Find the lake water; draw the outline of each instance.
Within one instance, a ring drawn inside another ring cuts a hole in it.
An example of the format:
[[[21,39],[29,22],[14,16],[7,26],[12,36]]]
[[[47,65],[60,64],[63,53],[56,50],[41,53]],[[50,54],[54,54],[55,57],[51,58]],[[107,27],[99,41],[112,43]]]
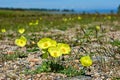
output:
[[[48,13],[55,14],[79,14],[84,12],[87,13],[93,14],[94,13],[107,14],[111,13],[111,11],[113,11],[113,13],[117,13],[117,10],[109,10],[107,9],[108,10],[102,9],[104,10],[76,10],[73,12],[68,12],[56,11],[51,11]]]

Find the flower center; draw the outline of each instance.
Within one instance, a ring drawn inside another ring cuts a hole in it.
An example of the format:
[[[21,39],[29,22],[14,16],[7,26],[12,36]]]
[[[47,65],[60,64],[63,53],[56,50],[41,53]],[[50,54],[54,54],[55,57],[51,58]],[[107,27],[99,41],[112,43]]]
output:
[[[23,41],[20,41],[20,44],[23,44]]]
[[[62,50],[63,52],[67,52],[66,51],[63,47]]]
[[[48,43],[46,43],[45,42],[44,47],[47,47],[48,45]]]
[[[57,56],[57,52],[54,52],[54,56]]]

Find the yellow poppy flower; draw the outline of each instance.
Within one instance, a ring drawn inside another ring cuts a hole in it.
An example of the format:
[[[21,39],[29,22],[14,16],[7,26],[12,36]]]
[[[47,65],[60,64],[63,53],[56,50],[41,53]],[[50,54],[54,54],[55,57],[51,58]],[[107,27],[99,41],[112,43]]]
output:
[[[18,28],[18,32],[21,34],[23,34],[25,31],[25,29],[23,28],[19,29]]]
[[[49,38],[41,38],[43,39],[39,40],[38,44],[37,42],[38,47],[42,49],[46,49],[52,46],[56,46],[56,41]]]
[[[33,25],[38,25],[38,22],[37,22]]]
[[[15,44],[18,46],[23,47],[26,45],[27,41],[27,39],[23,36],[19,37],[21,38],[15,40]]]
[[[78,15],[78,20],[81,20],[83,18],[79,16]]]
[[[73,18],[69,18],[70,22],[72,19]]]
[[[62,54],[59,48],[57,47],[52,47],[48,48],[48,51],[52,57],[60,57]]]
[[[69,45],[67,44],[62,43],[58,43],[57,46],[60,50],[62,54],[69,54],[69,53],[71,50]]]
[[[100,26],[96,26],[96,30],[100,31],[98,30],[100,30]]]
[[[92,58],[91,60],[90,56],[84,56],[82,57],[81,57],[80,61],[82,65],[88,67],[86,66],[91,66],[92,64]]]
[[[32,26],[34,24],[31,22],[30,21],[29,26]]]
[[[67,20],[67,18],[63,18],[63,21],[66,22]]]
[[[42,20],[42,17],[40,17],[40,20]]]
[[[111,16],[107,16],[107,17],[110,21],[111,17]]]
[[[37,19],[34,25],[38,25],[39,21]]]
[[[1,29],[1,32],[4,33],[6,32],[6,29]]]

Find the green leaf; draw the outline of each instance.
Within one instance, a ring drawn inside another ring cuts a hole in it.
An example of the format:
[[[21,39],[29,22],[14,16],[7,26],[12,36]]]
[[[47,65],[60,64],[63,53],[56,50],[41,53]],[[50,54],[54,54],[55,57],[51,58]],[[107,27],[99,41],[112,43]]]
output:
[[[48,52],[44,52],[46,53],[43,53],[41,57],[44,59],[47,59],[49,55]]]

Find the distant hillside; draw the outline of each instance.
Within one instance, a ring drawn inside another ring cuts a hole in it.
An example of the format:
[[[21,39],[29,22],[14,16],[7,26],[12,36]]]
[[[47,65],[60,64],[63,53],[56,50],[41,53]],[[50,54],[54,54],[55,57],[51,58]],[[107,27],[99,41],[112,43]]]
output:
[[[71,9],[72,10],[68,9],[61,9],[63,10],[59,9],[53,9],[39,8],[41,9],[37,8],[2,8],[1,6],[0,10],[6,10],[19,11],[43,11],[47,12],[48,11],[50,13],[57,13],[57,14],[61,13],[65,14],[63,13],[74,13],[72,14],[76,13],[74,14],[79,13],[91,13],[89,14],[95,13],[106,14],[111,13],[115,13],[116,14],[117,13],[117,9],[96,9],[92,10],[94,9],[90,10],[92,9],[88,10],[74,9],[75,10]]]
[[[37,8],[2,8],[1,6],[0,10],[13,10],[26,11],[56,11],[60,12],[58,11],[63,12],[74,12],[74,10],[73,9],[69,10],[71,9],[61,9],[63,10],[59,9],[52,9],[40,8],[41,9]]]

